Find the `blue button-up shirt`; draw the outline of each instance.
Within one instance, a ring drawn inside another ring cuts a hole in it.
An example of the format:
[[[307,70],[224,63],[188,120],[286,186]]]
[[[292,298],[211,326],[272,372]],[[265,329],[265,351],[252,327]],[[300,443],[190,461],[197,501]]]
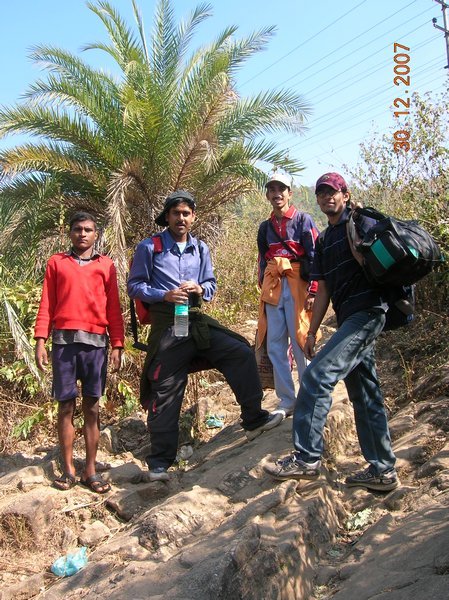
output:
[[[160,235],[162,239],[162,252],[154,252],[154,243],[152,238],[148,238],[139,243],[136,249],[129,275],[127,287],[129,296],[151,304],[164,301],[164,296],[167,291],[177,288],[183,281],[193,281],[203,288],[203,299],[208,302],[213,298],[216,288],[216,281],[213,271],[209,248],[204,242],[198,240],[189,234],[184,252],[180,254],[179,247],[167,228]]]

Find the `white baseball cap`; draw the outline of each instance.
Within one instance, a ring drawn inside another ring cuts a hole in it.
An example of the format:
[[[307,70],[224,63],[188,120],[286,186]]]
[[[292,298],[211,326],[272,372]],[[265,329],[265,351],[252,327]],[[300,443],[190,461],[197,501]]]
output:
[[[265,187],[267,187],[270,183],[274,182],[278,182],[283,184],[289,188],[290,189],[292,189],[292,181],[290,176],[285,174],[274,172],[270,177],[268,181],[266,182]]]

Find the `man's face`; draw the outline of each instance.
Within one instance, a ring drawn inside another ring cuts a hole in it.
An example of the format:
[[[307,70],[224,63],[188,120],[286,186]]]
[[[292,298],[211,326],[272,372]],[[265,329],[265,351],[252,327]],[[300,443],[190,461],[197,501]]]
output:
[[[329,217],[338,216],[343,212],[349,199],[349,193],[344,193],[341,191],[337,191],[330,186],[326,185],[321,185],[316,194],[317,202],[322,212]]]
[[[69,234],[73,248],[79,253],[85,252],[93,246],[98,236],[95,223],[89,219],[84,221],[78,221],[73,224]]]
[[[292,192],[287,186],[280,182],[271,182],[267,185],[266,192],[266,196],[269,201],[274,209],[282,212],[286,212],[289,206],[290,201],[292,197]]]
[[[182,242],[187,240],[187,235],[190,230],[195,217],[195,213],[186,202],[180,202],[177,206],[171,207],[167,213],[166,218],[169,230],[176,241]]]

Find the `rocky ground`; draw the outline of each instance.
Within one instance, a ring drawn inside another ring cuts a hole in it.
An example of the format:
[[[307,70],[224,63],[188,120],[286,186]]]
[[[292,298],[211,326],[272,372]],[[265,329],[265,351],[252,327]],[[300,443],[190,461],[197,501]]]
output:
[[[249,443],[238,424],[238,409],[227,386],[218,379],[214,383],[197,380],[201,391],[199,418],[203,424],[210,413],[224,420],[223,428],[203,429],[207,444],[184,444],[170,482],[147,482],[144,458],[148,444],[144,414],[136,414],[102,432],[99,468],[112,485],[112,491],[101,497],[79,485],[64,493],[50,486],[57,469],[57,450],[54,444],[44,447],[23,447],[20,452],[0,457],[0,599],[39,598],[50,600],[62,598],[155,599],[168,600],[245,599],[375,600],[449,599],[449,414],[447,408],[449,392],[449,364],[413,378],[404,366],[410,364],[400,347],[394,360],[391,338],[383,335],[377,353],[392,415],[390,423],[402,486],[387,495],[354,488],[346,489],[342,482],[347,473],[364,466],[354,434],[352,411],[343,386],[337,388],[326,431],[326,454],[322,477],[317,482],[275,482],[262,471],[264,462],[291,452],[291,419]],[[54,559],[83,546],[88,548],[88,564],[72,577],[58,578],[49,571]],[[274,408],[277,399],[270,391],[263,402],[267,408]],[[83,457],[81,440],[76,452]]]

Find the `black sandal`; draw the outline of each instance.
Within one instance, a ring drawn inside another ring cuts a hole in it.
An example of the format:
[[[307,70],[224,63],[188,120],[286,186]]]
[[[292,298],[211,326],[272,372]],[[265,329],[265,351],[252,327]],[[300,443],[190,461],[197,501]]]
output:
[[[80,484],[88,488],[95,493],[102,494],[106,493],[111,490],[110,484],[103,479],[100,475],[96,474],[90,476],[85,479],[80,478]]]
[[[65,472],[60,476],[53,481],[53,485],[57,490],[65,491],[69,490],[76,485],[76,480],[75,476],[69,473]]]

